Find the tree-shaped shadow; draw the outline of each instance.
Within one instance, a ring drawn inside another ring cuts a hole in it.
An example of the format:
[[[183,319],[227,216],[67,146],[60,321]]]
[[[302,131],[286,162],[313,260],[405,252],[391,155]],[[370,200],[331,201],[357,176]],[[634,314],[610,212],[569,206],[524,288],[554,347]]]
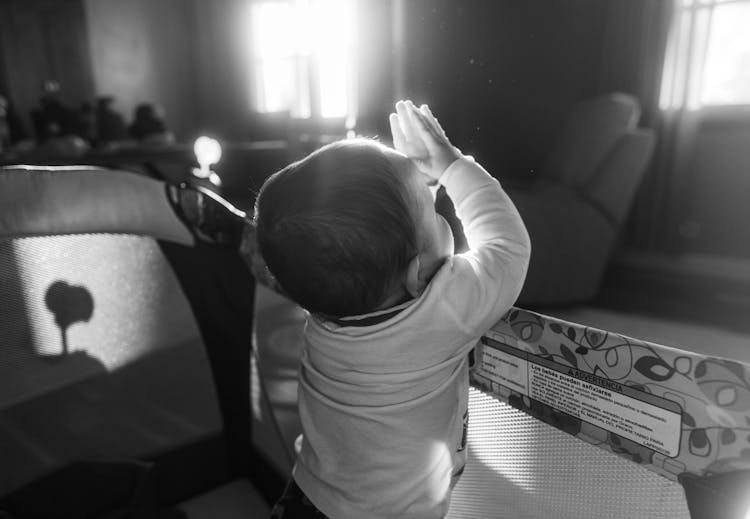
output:
[[[82,286],[71,285],[64,281],[57,280],[47,290],[45,297],[45,303],[47,307],[54,316],[56,325],[60,328],[62,346],[59,358],[65,358],[69,353],[69,348],[67,334],[68,328],[73,324],[79,322],[87,322],[93,314],[94,300],[89,290]]]

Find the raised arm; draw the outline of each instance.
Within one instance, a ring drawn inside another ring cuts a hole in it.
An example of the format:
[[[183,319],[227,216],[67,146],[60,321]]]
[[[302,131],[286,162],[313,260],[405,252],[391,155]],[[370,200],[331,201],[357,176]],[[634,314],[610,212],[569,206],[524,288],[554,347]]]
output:
[[[450,290],[454,296],[446,298],[446,303],[458,323],[470,333],[481,333],[499,319],[516,300],[524,282],[531,249],[529,236],[519,214],[511,200],[497,181],[470,157],[463,156],[457,148],[450,143],[439,123],[425,104],[419,108],[408,102],[400,102],[396,104],[397,113],[390,116],[395,148],[411,158],[427,178],[445,186],[446,192],[453,202],[458,216],[462,223],[470,251],[453,257],[450,266],[452,278]]]

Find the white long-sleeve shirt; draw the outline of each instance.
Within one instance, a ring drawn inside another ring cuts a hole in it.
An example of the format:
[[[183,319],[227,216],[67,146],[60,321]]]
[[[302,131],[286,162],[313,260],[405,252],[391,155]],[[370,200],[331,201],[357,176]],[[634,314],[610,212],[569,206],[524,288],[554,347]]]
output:
[[[524,282],[530,250],[529,237],[517,211],[496,180],[471,159],[463,158],[453,163],[440,177],[463,225],[470,251],[448,258],[419,298],[394,308],[360,317],[392,316],[368,326],[344,326],[309,316],[305,331],[305,347],[300,368],[299,409],[303,434],[293,475],[298,485],[321,511],[333,519],[368,518],[442,518],[448,511],[450,489],[465,465],[465,421],[468,403],[468,354],[483,333],[503,315],[516,299]]]

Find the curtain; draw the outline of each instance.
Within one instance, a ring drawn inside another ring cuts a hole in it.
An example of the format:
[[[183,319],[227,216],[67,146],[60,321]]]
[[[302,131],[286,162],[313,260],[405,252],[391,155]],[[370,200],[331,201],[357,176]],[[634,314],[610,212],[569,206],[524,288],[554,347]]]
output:
[[[605,20],[601,59],[599,84],[601,92],[622,91],[633,94],[640,99],[643,109],[641,124],[652,127],[658,115],[659,96],[669,30],[674,12],[674,0],[610,0],[607,5]]]
[[[665,238],[668,228],[674,224],[673,178],[674,164],[673,150],[676,142],[679,114],[662,112],[659,105],[667,46],[677,7],[677,0],[609,0],[604,27],[599,83],[601,92],[621,91],[633,94],[640,100],[643,110],[640,125],[654,129],[657,133],[657,145],[649,170],[646,174],[633,206],[625,232],[624,245],[640,249],[663,250],[670,247]],[[665,209],[668,217],[664,219]]]
[[[727,21],[729,15],[724,9],[740,2],[723,2],[719,0],[669,0],[671,11],[668,18],[668,35],[659,102],[655,111],[654,124],[658,131],[659,142],[649,181],[641,194],[632,229],[636,244],[649,249],[670,253],[684,253],[691,247],[690,240],[698,236],[700,223],[691,221],[692,203],[695,198],[696,173],[692,164],[699,158],[695,155],[707,106],[747,104],[746,84],[748,75],[746,69],[728,49],[719,47],[722,35],[736,47],[742,42],[732,40],[738,35],[729,26],[713,24],[717,20]],[[725,57],[729,56],[735,72],[727,75],[725,70],[717,69],[716,50]],[[719,97],[715,88],[718,83],[724,86]],[[741,16],[741,12],[734,11],[733,16]]]

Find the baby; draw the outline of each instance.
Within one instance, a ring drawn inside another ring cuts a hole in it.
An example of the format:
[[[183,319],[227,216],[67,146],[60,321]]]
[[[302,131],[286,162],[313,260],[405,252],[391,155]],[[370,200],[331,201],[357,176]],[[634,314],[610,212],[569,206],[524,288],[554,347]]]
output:
[[[386,518],[440,518],[448,512],[450,492],[465,467],[468,394],[468,355],[482,334],[506,312],[518,296],[525,277],[530,251],[529,237],[518,212],[495,178],[452,145],[428,107],[400,101],[390,119],[395,150],[370,140],[354,139],[329,144],[269,177],[258,195],[255,211],[258,246],[270,272],[286,294],[309,312],[299,376],[299,411],[303,430],[292,480],[273,512],[274,517]],[[454,255],[452,234],[446,220],[434,211],[434,193],[441,184],[452,199],[470,247],[466,253]]]

